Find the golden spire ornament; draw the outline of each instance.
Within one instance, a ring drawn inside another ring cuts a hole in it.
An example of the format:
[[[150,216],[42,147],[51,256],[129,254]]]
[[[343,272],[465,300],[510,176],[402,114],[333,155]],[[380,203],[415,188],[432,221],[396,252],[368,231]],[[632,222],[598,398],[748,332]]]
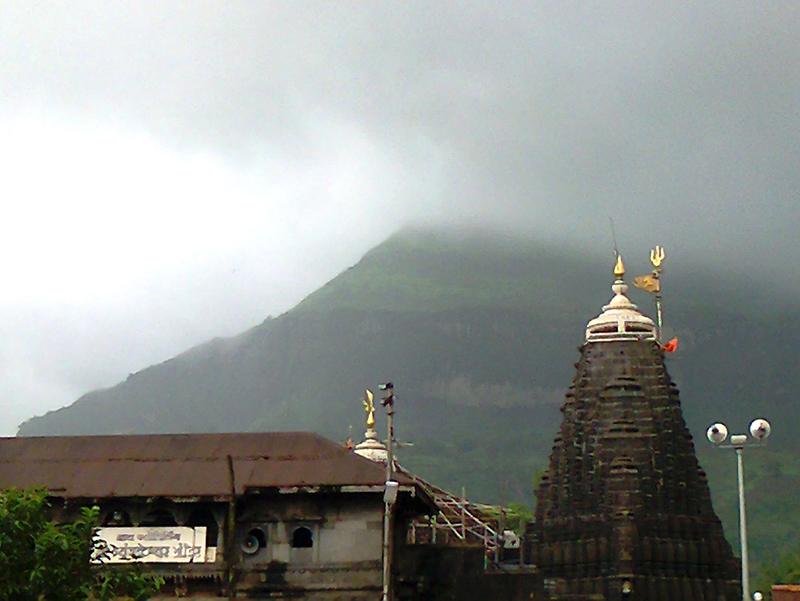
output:
[[[373,402],[373,394],[368,388],[365,392],[365,398],[363,399],[363,403],[365,410],[367,414],[367,418],[366,422],[368,429],[373,429],[375,424],[375,420],[374,416],[375,410]]]
[[[625,269],[621,255],[617,253],[617,258],[616,263],[614,269],[614,274],[616,278],[621,279],[625,274]]]

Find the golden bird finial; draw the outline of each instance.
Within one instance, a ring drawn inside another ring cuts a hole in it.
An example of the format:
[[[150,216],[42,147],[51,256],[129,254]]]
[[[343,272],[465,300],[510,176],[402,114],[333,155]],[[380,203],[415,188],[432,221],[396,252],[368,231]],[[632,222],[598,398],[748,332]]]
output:
[[[367,414],[367,419],[366,423],[368,428],[371,429],[374,427],[375,422],[374,415],[375,411],[373,401],[373,394],[368,388],[365,392],[365,398],[363,399],[363,403],[365,410]]]

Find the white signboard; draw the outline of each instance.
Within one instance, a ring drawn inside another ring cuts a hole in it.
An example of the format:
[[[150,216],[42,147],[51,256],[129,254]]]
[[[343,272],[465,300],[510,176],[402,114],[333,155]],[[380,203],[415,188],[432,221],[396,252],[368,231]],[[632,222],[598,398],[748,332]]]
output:
[[[207,561],[206,544],[206,527],[109,527],[97,529],[96,543],[92,559],[93,563],[119,563],[142,562],[177,563],[198,563]]]

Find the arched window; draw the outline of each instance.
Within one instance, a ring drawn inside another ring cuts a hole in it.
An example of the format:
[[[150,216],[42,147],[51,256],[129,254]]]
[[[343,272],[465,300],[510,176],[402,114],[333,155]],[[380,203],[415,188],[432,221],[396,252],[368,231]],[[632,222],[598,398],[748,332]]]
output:
[[[177,526],[178,524],[173,514],[169,511],[165,509],[156,509],[147,513],[140,523],[140,526]]]
[[[298,527],[293,531],[291,545],[294,548],[309,548],[313,547],[313,538],[311,530],[306,527]]]
[[[128,513],[121,509],[115,509],[108,512],[102,522],[102,525],[108,527],[124,527],[132,525],[131,519]]]

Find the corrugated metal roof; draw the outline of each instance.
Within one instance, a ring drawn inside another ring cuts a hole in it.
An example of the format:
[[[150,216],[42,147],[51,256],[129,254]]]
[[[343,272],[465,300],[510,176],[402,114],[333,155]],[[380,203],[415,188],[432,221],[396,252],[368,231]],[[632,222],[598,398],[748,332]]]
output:
[[[384,485],[386,468],[351,452],[340,445],[315,434],[304,432],[267,433],[140,435],[0,438],[0,488],[44,486],[57,496],[68,498],[226,496],[230,491],[230,477],[227,456],[232,457],[237,495],[249,489],[308,486]],[[398,475],[400,482],[413,483],[407,476]]]

